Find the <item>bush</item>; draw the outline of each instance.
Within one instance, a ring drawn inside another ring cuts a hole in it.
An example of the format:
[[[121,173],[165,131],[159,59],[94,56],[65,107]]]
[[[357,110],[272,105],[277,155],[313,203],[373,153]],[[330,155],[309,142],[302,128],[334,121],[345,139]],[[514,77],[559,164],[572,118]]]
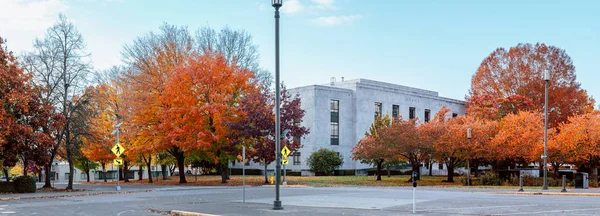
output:
[[[36,191],[36,182],[35,178],[31,177],[21,176],[19,176],[13,179],[14,187],[15,191],[19,193],[35,193]]]
[[[317,151],[311,154],[307,161],[311,171],[316,173],[323,173],[326,175],[331,175],[335,169],[342,165],[343,161],[343,157],[334,151],[329,149],[322,148]]]
[[[504,181],[504,180],[498,177],[492,172],[486,172],[485,174],[479,177],[479,185],[495,186],[499,186],[503,185]]]
[[[4,181],[0,182],[0,193],[14,193],[15,191],[14,183],[12,182],[7,182]]]

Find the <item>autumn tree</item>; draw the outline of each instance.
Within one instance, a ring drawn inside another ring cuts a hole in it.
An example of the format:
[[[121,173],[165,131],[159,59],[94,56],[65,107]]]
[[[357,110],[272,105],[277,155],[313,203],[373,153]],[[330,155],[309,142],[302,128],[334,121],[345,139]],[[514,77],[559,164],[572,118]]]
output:
[[[130,141],[136,145],[145,145],[147,149],[159,152],[166,152],[183,161],[186,153],[179,146],[174,144],[166,136],[169,131],[162,130],[159,126],[164,123],[164,112],[173,106],[163,99],[167,86],[167,79],[171,76],[176,68],[185,64],[193,50],[193,39],[186,28],[163,24],[158,33],[151,32],[141,37],[136,38],[133,43],[125,46],[123,53],[128,69],[124,80],[130,89],[125,97],[128,102],[130,115],[128,119],[128,133],[135,134],[135,140]],[[180,183],[185,183],[185,172],[180,172]],[[172,120],[166,118],[167,122]]]
[[[575,69],[571,59],[563,49],[538,43],[534,45],[530,44],[519,44],[509,49],[498,48],[483,60],[472,79],[471,88],[467,97],[467,112],[471,115],[496,119],[500,118],[510,113],[516,114],[517,111],[542,111],[544,106],[544,73],[549,71],[550,77],[548,86],[549,98],[549,124],[551,128],[558,126],[560,122],[565,122],[568,117],[593,111],[594,100],[588,96],[586,91],[581,89],[579,84],[576,80]]]
[[[104,83],[96,86],[91,86],[86,89],[86,93],[89,98],[84,110],[88,110],[88,112],[85,124],[89,127],[88,132],[81,138],[82,144],[81,151],[84,156],[91,161],[98,162],[102,168],[103,173],[106,169],[106,165],[112,161],[115,157],[110,150],[114,143],[114,135],[111,134],[114,129],[115,117],[114,110],[110,109],[109,92],[110,87]],[[104,172],[104,179],[106,182],[106,177]]]
[[[53,146],[51,136],[54,131],[55,127],[61,127],[56,123],[60,122],[59,117],[52,114],[54,109],[50,102],[41,97],[44,90],[41,86],[38,86],[33,83],[30,74],[24,72],[14,56],[7,49],[4,45],[4,39],[0,37],[0,126],[0,157],[5,168],[13,166],[20,160],[23,165],[23,175],[28,176],[28,168],[34,168],[41,167],[50,160],[48,152]]]
[[[352,156],[353,160],[359,160],[363,163],[374,165],[377,170],[377,181],[381,181],[381,172],[384,161],[393,160],[399,157],[395,153],[394,149],[396,148],[395,142],[387,142],[382,136],[381,138],[382,131],[391,126],[392,120],[387,113],[385,116],[377,116],[367,132],[365,132],[365,137],[360,140],[357,145],[354,146],[352,150]]]
[[[537,147],[543,145],[541,138],[543,138],[543,119],[541,114],[536,112],[523,112],[525,111],[514,114],[509,114],[498,123],[498,132],[491,142],[492,145],[491,149],[497,150],[494,154],[490,154],[489,160],[494,162],[492,164],[493,169],[497,171],[499,166],[498,162],[505,161],[515,164],[527,164],[534,161],[539,158]]]
[[[598,165],[600,162],[600,113],[596,112],[570,117],[568,123],[561,125],[559,129],[561,131],[556,136],[556,141],[565,146],[567,152],[571,152],[571,161],[580,164],[585,165],[591,169],[591,179],[598,180]]]

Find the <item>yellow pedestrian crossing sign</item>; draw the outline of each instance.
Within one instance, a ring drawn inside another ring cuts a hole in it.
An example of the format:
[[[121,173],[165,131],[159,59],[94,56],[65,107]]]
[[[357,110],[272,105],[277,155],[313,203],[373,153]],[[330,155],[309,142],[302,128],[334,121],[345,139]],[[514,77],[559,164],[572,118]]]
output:
[[[288,146],[284,146],[282,150],[281,149],[281,153],[283,157],[283,158],[287,158],[289,156],[290,152],[289,148],[286,147]]]
[[[287,165],[289,162],[287,158],[283,158],[282,163],[282,165]]]
[[[118,166],[123,165],[123,159],[121,158],[117,158],[113,160],[113,164]]]
[[[117,157],[121,157],[120,156],[125,150],[121,144],[120,143],[116,143],[118,144],[115,144],[111,150]]]

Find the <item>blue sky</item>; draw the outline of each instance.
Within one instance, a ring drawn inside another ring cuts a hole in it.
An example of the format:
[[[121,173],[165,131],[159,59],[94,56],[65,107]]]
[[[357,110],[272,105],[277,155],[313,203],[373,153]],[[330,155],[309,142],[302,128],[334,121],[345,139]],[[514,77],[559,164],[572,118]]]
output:
[[[284,0],[281,22],[281,78],[290,87],[328,83],[331,77],[351,79],[366,78],[437,91],[443,96],[463,100],[469,88],[471,77],[483,59],[498,47],[510,47],[522,43],[544,43],[565,49],[573,60],[578,80],[589,93],[596,98],[600,97],[599,73],[600,51],[600,4],[596,1],[463,1],[345,0]],[[4,5],[0,9],[0,35],[8,39],[9,48],[18,53],[31,49],[31,42],[34,38],[43,36],[44,30],[57,19],[58,13],[63,13],[76,24],[86,40],[96,69],[101,70],[120,63],[122,46],[132,42],[134,38],[150,31],[156,31],[162,23],[185,25],[192,31],[207,25],[217,29],[227,26],[236,29],[244,29],[252,34],[261,54],[261,66],[274,72],[274,28],[273,9],[270,5],[270,0],[143,0],[77,0],[71,1],[49,0],[2,0]]]

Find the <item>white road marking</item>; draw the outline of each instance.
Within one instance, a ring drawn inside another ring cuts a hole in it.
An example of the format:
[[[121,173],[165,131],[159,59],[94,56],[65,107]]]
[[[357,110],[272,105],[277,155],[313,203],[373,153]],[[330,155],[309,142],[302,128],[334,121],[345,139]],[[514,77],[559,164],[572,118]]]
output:
[[[124,213],[129,212],[134,212],[134,210],[127,210],[125,211],[120,212],[116,215],[119,216],[120,216]]]
[[[433,211],[450,210],[469,209],[475,209],[492,208],[498,208],[515,207],[520,207],[533,206],[537,206],[535,205],[507,205],[503,206],[489,206],[471,207],[451,208],[432,209],[421,209],[424,211]]]
[[[546,211],[528,212],[509,213],[503,214],[497,214],[500,215],[513,215],[528,214],[526,215],[533,214],[537,214],[556,213],[570,212],[585,211],[589,211],[600,210],[600,208],[591,208],[589,209],[580,209],[562,210],[554,210]]]
[[[11,211],[3,211],[5,212],[0,212],[2,214],[14,214],[17,212]]]

